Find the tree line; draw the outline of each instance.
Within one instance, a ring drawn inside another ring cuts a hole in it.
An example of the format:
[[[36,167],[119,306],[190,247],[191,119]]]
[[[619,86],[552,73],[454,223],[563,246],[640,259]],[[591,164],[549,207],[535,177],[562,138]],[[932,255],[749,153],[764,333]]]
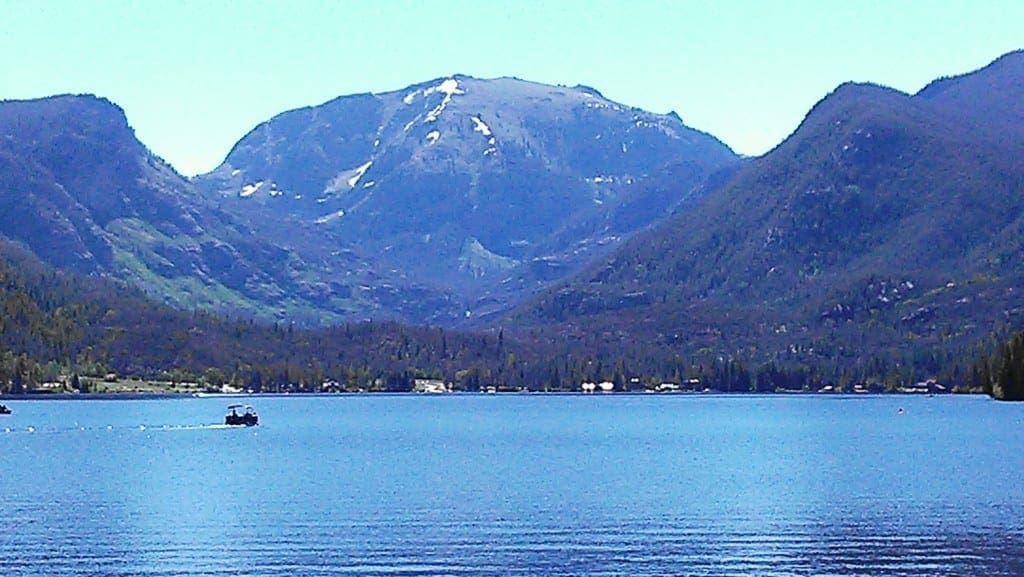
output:
[[[1019,401],[1024,400],[1024,331],[1013,334],[1006,342],[1001,344],[990,355],[982,357],[971,367],[969,379],[973,387],[979,388],[994,398],[1001,400]]]
[[[104,279],[54,271],[7,247],[0,261],[0,393],[22,393],[56,381],[66,388],[87,391],[91,381],[111,374],[180,383],[197,383],[217,391],[223,384],[256,392],[412,391],[417,379],[440,379],[460,390],[500,389],[542,391],[578,390],[582,382],[612,381],[618,390],[646,390],[668,382],[686,389],[740,392],[817,390],[826,386],[851,392],[857,384],[872,390],[893,390],[915,379],[935,378],[996,393],[1005,398],[1024,394],[1013,379],[1024,380],[1024,369],[1014,364],[1024,359],[1024,343],[1015,340],[999,349],[1007,355],[976,364],[977,352],[936,350],[898,357],[868,359],[857,363],[811,363],[781,359],[762,362],[719,353],[691,352],[663,343],[658,346],[600,334],[579,336],[543,329],[460,331],[371,321],[310,330],[290,324],[232,320],[204,311],[182,312],[154,302],[133,288]]]

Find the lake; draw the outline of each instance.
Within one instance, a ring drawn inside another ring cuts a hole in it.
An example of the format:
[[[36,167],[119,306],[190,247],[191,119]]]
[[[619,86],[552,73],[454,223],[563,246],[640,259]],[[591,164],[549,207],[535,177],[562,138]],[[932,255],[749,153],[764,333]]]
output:
[[[0,575],[134,576],[521,575],[611,576],[718,575],[1024,575],[1024,404],[1004,404],[977,397],[944,396],[500,395],[366,395],[248,398],[260,414],[261,426],[250,428],[219,427],[228,399],[200,398],[145,400],[5,400],[15,413],[0,418]]]

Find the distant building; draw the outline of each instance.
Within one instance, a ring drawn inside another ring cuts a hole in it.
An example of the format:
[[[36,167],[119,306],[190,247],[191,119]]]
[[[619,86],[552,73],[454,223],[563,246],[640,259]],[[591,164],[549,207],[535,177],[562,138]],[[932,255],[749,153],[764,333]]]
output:
[[[945,393],[949,390],[944,386],[932,379],[928,380],[906,385],[899,388],[898,391],[902,393],[930,394]]]
[[[437,379],[415,379],[413,389],[415,392],[430,393],[444,393],[449,392],[449,389],[443,380]]]

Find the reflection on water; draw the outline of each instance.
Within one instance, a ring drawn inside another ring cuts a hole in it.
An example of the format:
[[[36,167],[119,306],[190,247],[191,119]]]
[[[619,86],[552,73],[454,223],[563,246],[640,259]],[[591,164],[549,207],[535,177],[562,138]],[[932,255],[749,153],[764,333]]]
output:
[[[478,396],[364,396],[253,398],[264,424],[253,428],[223,427],[221,399],[138,401],[12,401],[15,412],[0,422],[0,575],[864,575],[1024,575],[1024,509],[1018,498],[1024,407],[971,398],[844,397],[482,395]]]

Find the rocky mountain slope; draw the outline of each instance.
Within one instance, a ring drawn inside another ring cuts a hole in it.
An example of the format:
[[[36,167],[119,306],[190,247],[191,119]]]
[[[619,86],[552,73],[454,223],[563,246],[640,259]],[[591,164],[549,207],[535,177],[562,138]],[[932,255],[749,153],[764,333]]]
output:
[[[209,308],[242,315],[312,322],[343,318],[348,310],[379,310],[382,305],[373,295],[363,295],[351,287],[385,282],[379,276],[352,274],[339,278],[338,271],[364,271],[372,269],[351,253],[317,246],[309,231],[300,228],[292,233],[294,244],[276,243],[261,237],[258,231],[209,203],[197,189],[137,141],[121,109],[101,97],[64,95],[33,101],[0,101],[0,235],[23,246],[53,266],[125,280],[160,300],[184,308]],[[432,303],[431,295],[421,290],[423,303]]]
[[[1019,103],[1024,101],[1024,54],[1017,51],[972,74],[938,81],[914,96],[874,85],[844,84],[811,109],[801,126],[773,151],[743,167],[735,177],[665,224],[636,238],[571,281],[547,291],[513,316],[514,322],[556,326],[568,334],[602,334],[610,343],[650,342],[688,354],[735,355],[794,363],[838,362],[853,365],[881,355],[909,362],[978,341],[995,331],[1023,324],[1024,298],[1019,288],[1024,280],[1024,146]]]
[[[546,86],[511,78],[485,80],[454,75],[388,93],[344,96],[318,106],[283,113],[260,125],[239,141],[218,169],[194,180],[224,210],[276,240],[292,242],[296,229],[315,230],[322,244],[372,257],[376,271],[396,271],[406,282],[428,286],[450,299],[447,305],[405,319],[450,324],[466,317],[477,319],[503,310],[549,282],[565,277],[591,258],[607,252],[635,232],[667,218],[680,201],[701,192],[708,177],[739,162],[731,150],[713,137],[686,127],[676,114],[656,115],[611,102],[591,88]]]

